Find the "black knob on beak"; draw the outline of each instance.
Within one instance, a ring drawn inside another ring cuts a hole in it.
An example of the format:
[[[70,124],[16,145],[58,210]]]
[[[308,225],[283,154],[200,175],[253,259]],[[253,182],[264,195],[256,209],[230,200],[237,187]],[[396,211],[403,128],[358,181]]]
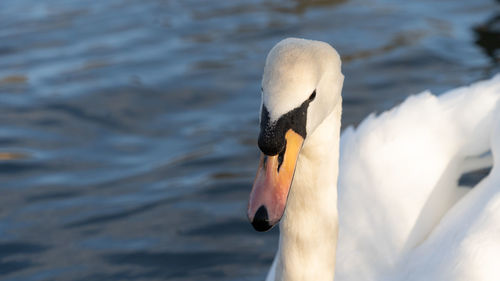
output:
[[[265,106],[263,105],[261,115],[260,132],[258,140],[258,145],[261,151],[266,155],[276,155],[282,151],[284,147],[285,135],[285,120],[279,120],[273,123],[270,120],[269,112]]]

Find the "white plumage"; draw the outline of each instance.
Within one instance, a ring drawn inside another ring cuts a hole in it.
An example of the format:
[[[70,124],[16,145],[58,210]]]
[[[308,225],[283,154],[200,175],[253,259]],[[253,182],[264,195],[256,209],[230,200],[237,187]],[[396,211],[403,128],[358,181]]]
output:
[[[450,91],[437,97],[428,92],[410,97],[400,105],[377,116],[371,114],[356,128],[347,128],[340,137],[340,93],[343,79],[337,53],[328,45],[322,42],[299,39],[286,39],[273,48],[268,57],[263,80],[263,102],[274,120],[301,103],[313,89],[317,90],[317,100],[311,103],[307,113],[307,136],[298,158],[285,213],[280,223],[280,246],[267,280],[332,280],[334,274],[336,281],[434,280],[439,281],[500,280],[500,169],[497,164],[500,160],[500,76]],[[458,180],[463,173],[493,165],[490,174],[472,189],[458,186]]]
[[[336,280],[498,280],[500,273],[498,262],[500,256],[500,171],[494,167],[489,176],[472,189],[458,187],[458,180],[463,173],[491,165],[491,156],[487,153],[496,146],[495,163],[500,161],[500,137],[492,138],[492,133],[500,134],[499,120],[495,120],[499,114],[497,102],[500,98],[500,74],[491,80],[452,90],[438,97],[426,92],[409,98],[401,105],[376,117],[372,115],[366,118],[357,129],[349,128],[342,134],[340,155],[339,194],[339,240],[337,248],[337,261]]]

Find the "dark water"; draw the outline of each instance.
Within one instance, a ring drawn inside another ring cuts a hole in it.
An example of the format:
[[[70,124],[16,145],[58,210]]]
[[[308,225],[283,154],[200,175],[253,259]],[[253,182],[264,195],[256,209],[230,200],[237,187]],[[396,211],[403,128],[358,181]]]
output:
[[[277,230],[263,234],[254,232],[245,219],[245,205],[257,164],[258,152],[256,146],[260,77],[267,51],[282,38],[296,36],[331,42],[343,56],[343,71],[346,76],[344,95],[344,124],[355,124],[370,112],[390,108],[410,94],[430,89],[436,93],[491,76],[500,70],[500,4],[491,0],[398,1],[382,0],[258,1],[131,1],[127,0],[87,1],[39,1],[1,0],[0,5],[0,280],[262,280],[271,262],[277,244]]]

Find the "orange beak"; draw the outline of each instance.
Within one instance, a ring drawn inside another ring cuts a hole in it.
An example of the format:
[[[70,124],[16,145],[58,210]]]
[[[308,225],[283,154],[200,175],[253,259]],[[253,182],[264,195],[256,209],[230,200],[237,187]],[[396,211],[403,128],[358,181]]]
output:
[[[304,138],[290,129],[285,135],[286,143],[284,151],[278,155],[270,156],[261,154],[260,163],[250,196],[247,215],[254,228],[258,231],[266,231],[279,222],[284,212],[288,195],[292,181],[298,156],[304,140]]]

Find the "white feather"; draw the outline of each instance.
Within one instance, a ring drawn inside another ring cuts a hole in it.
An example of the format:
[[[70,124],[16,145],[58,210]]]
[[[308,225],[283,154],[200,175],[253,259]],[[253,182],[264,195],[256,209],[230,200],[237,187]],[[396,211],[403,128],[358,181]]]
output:
[[[340,139],[341,89],[343,80],[338,53],[326,43],[299,39],[286,39],[273,48],[267,59],[263,80],[263,102],[274,121],[300,104],[316,89],[317,97],[308,109],[307,137],[298,159],[294,178],[288,199],[285,214],[280,224],[280,243],[278,252],[266,280],[332,280],[335,274],[335,281],[361,280],[498,280],[500,253],[500,169],[495,164],[500,162],[500,84],[500,74],[493,79],[450,91],[438,97],[426,92],[410,97],[400,105],[378,116],[370,115],[356,129],[351,127],[345,130]],[[457,185],[462,173],[489,166],[493,159],[493,168],[490,174],[470,191]],[[485,154],[491,150],[494,158]],[[338,203],[337,198],[337,172],[338,176]]]

